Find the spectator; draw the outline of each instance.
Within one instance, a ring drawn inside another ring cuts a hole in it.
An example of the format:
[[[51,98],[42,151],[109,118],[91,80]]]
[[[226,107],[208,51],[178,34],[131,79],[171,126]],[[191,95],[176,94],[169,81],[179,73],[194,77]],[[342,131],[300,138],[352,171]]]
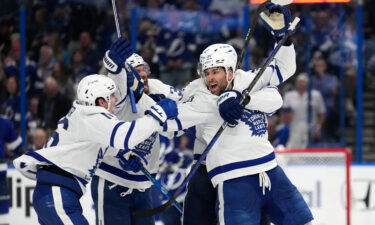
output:
[[[81,51],[79,50],[77,50],[73,52],[72,57],[72,74],[75,84],[78,84],[81,79],[87,75],[93,73],[93,69],[89,66],[86,66],[83,61],[83,56]]]
[[[308,84],[309,80],[307,75],[303,73],[297,76],[295,84],[295,90],[290,91],[285,94],[284,101],[284,107],[290,107],[293,111],[293,118],[291,122],[290,129],[290,136],[286,148],[303,148],[307,147],[309,143],[315,142],[320,140],[321,136],[321,129],[325,119],[326,108],[325,108],[323,99],[320,93],[315,90],[311,90],[310,95],[308,92]],[[311,121],[307,121],[309,120],[309,110],[311,110]]]
[[[290,124],[293,118],[293,112],[291,108],[287,107],[284,107],[280,109],[279,123],[276,125],[274,134],[272,135],[271,140],[272,145],[276,148],[285,148],[289,139],[290,133]]]
[[[80,49],[82,53],[84,66],[88,67],[89,66],[93,68],[94,72],[97,72],[99,69],[99,62],[101,62],[101,56],[97,53],[96,48],[92,41],[91,35],[87,32],[82,32],[79,39],[80,45]]]
[[[4,102],[6,98],[6,78],[2,63],[0,60],[0,102]]]
[[[70,100],[73,101],[74,98],[75,100],[75,94],[74,83],[70,73],[67,67],[62,61],[58,61],[54,66],[52,75],[56,80],[58,84],[60,93],[65,96]]]
[[[3,114],[13,122],[17,130],[19,128],[20,124],[21,115],[20,114],[20,100],[18,83],[18,79],[14,76],[11,76],[7,79],[6,84],[6,98],[4,102],[2,103],[1,108],[2,114]]]
[[[45,88],[44,93],[39,99],[39,105],[38,109],[39,117],[43,120],[45,129],[53,130],[56,129],[58,120],[67,114],[71,106],[71,101],[60,93],[56,80],[52,77],[47,77],[45,80]]]
[[[38,116],[38,110],[39,102],[39,98],[35,96],[29,98],[29,106],[28,111],[26,116],[27,124],[28,135],[30,136],[31,135],[30,133],[34,132],[34,131],[37,127],[41,127],[43,124],[41,120]]]
[[[170,85],[175,86],[181,86],[187,81],[191,81],[191,70],[195,64],[193,61],[193,53],[196,49],[196,44],[194,41],[194,36],[190,33],[185,32],[180,29],[183,24],[179,23],[180,16],[178,11],[173,11],[168,14],[168,22],[163,29],[162,29],[157,37],[156,44],[156,52],[160,65],[160,79],[164,82]]]
[[[39,78],[44,79],[52,75],[54,65],[56,62],[54,55],[53,49],[50,46],[44,45],[40,48],[40,53],[39,57],[37,74]]]
[[[21,147],[22,143],[22,139],[18,135],[13,126],[11,121],[3,117],[0,117],[0,212],[1,224],[9,224],[6,217],[9,211],[9,200],[10,198],[8,189],[7,178],[7,150],[11,150],[12,152],[11,154],[15,154],[13,152],[17,152]]]
[[[338,92],[339,82],[336,76],[332,75],[327,72],[327,64],[325,59],[321,58],[316,58],[313,63],[313,71],[314,73],[312,79],[312,88],[318,90],[322,96],[325,104],[326,110],[326,117],[327,119],[324,128],[324,137],[329,140],[335,136],[336,132],[336,128],[338,125],[338,119],[337,112],[335,109],[337,96]]]
[[[43,147],[47,142],[47,133],[44,129],[40,128],[36,128],[32,134],[32,146],[27,150],[30,151],[35,151],[43,148]]]

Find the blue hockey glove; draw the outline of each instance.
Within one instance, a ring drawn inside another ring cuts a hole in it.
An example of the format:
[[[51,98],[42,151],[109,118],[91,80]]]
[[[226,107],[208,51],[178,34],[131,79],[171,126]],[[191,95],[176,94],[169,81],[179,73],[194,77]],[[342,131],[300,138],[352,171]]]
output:
[[[241,97],[241,93],[235,90],[224,91],[220,96],[217,102],[219,108],[219,112],[224,121],[226,121],[229,125],[230,126],[234,126],[238,124],[239,123],[235,120],[241,119],[240,118],[244,110],[244,108],[240,103]]]
[[[138,172],[142,169],[143,165],[140,158],[136,156],[130,156],[129,159],[122,158],[119,158],[119,163],[123,170],[124,169],[126,171]]]
[[[278,40],[280,40],[285,34],[291,21],[291,13],[289,9],[283,6],[275,4],[271,2],[270,2],[266,4],[266,7],[269,11],[269,15],[263,12],[259,15],[259,16],[266,29],[271,32],[272,35]]]
[[[109,71],[113,74],[119,74],[127,58],[129,58],[132,54],[132,49],[129,41],[125,38],[121,37],[112,44],[110,48],[105,54],[103,61],[104,65],[108,71]]]
[[[149,94],[149,98],[150,96],[155,102],[159,102],[161,100],[166,98],[165,95],[161,94]]]
[[[127,85],[128,89],[132,90],[134,94],[134,96],[136,103],[137,103],[142,96],[142,95],[144,91],[144,85],[143,81],[140,76],[136,69],[134,68],[129,64],[128,63],[125,67],[127,75]]]
[[[131,171],[136,172],[140,171],[143,166],[146,165],[147,165],[148,161],[146,160],[144,152],[134,149],[130,151],[121,150],[119,151],[116,157],[119,158],[119,163],[122,168],[127,171]]]
[[[165,123],[167,119],[173,119],[177,117],[178,113],[177,106],[176,102],[170,99],[164,99],[160,101],[155,105],[153,107],[152,105],[150,109],[145,112],[146,114],[150,115],[155,119],[161,123],[161,125]]]

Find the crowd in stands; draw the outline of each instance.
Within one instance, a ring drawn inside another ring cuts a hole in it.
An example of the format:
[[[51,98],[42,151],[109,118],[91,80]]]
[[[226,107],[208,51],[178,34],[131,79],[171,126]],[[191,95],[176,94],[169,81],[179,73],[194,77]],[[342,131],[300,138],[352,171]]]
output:
[[[105,0],[91,1],[68,0],[62,1],[33,0],[25,1],[26,17],[26,58],[27,132],[26,149],[40,149],[52,130],[54,130],[59,119],[67,113],[73,101],[77,84],[86,75],[96,73],[106,73],[101,64],[102,57],[110,45],[117,37],[110,2]],[[336,142],[340,134],[338,122],[339,114],[338,101],[340,88],[346,88],[345,108],[348,112],[347,117],[356,115],[354,107],[356,72],[356,46],[355,5],[342,6],[325,4],[312,7],[308,5],[291,5],[292,14],[301,16],[302,22],[293,39],[297,53],[297,71],[295,76],[279,88],[284,96],[285,106],[270,119],[270,137],[276,146],[305,147],[311,142]],[[219,42],[232,44],[239,52],[242,47],[244,34],[242,24],[244,1],[205,0],[143,0],[139,1],[123,1],[119,6],[120,17],[126,36],[130,38],[131,9],[137,8],[138,18],[136,51],[149,63],[153,76],[180,89],[197,77],[196,67],[200,52],[210,44]],[[19,132],[21,119],[20,110],[20,28],[18,1],[3,0],[1,4],[0,24],[0,113],[13,121],[15,127]],[[250,68],[259,67],[273,45],[273,39],[259,24],[250,45]],[[366,35],[364,56],[366,76],[369,83],[374,82],[375,64],[375,36],[371,29],[365,29]],[[298,123],[304,123],[307,139],[302,143],[288,143],[288,139],[294,140],[293,134],[297,134]],[[373,1],[367,1],[367,7],[375,8]],[[373,18],[365,27],[375,27]],[[369,18],[375,15],[364,14]]]

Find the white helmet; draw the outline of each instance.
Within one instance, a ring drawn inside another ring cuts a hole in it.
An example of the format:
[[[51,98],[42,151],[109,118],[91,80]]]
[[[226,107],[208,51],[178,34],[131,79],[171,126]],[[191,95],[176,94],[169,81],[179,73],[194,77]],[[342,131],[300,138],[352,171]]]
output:
[[[145,73],[146,71],[147,75],[150,75],[150,68],[148,64],[141,56],[136,53],[133,53],[128,59],[127,57],[126,63],[131,65],[134,69],[135,68],[139,66],[144,65],[145,67]]]
[[[204,71],[207,69],[217,67],[224,67],[226,74],[228,83],[230,81],[228,77],[228,72],[231,70],[234,74],[235,68],[236,70],[237,58],[237,54],[235,50],[231,45],[225,44],[214,44],[209,46],[204,50],[200,56],[200,61],[198,67],[198,72],[204,79]]]
[[[78,100],[85,102],[88,105],[95,105],[95,102],[97,98],[103,98],[106,102],[110,103],[110,96],[116,91],[116,87],[115,82],[111,79],[104,75],[103,75],[93,74],[95,75],[90,75],[85,77],[79,82],[77,90],[77,96]]]
[[[126,59],[126,63],[131,65],[132,67],[136,68],[136,67],[141,65],[145,65],[145,61],[144,60],[141,56],[136,53],[133,53],[130,57]]]

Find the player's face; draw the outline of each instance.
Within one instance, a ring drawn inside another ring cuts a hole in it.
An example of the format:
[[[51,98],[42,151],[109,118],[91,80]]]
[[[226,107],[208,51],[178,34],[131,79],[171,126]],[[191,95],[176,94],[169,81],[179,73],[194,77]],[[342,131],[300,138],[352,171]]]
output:
[[[220,95],[221,92],[225,91],[226,87],[227,89],[228,82],[226,76],[226,74],[224,68],[220,67],[216,67],[214,68],[207,69],[204,71],[205,75],[205,80],[206,78],[208,88],[212,94],[216,95]],[[229,74],[229,79],[231,79],[232,73]]]
[[[110,104],[108,109],[108,104],[107,107],[109,112],[113,114],[114,113],[113,110],[118,100],[119,99],[115,96],[114,92],[112,95],[111,93],[110,100]]]
[[[149,93],[148,82],[148,76],[147,69],[145,65],[140,65],[135,68],[140,76],[144,82],[144,91],[147,95]]]

